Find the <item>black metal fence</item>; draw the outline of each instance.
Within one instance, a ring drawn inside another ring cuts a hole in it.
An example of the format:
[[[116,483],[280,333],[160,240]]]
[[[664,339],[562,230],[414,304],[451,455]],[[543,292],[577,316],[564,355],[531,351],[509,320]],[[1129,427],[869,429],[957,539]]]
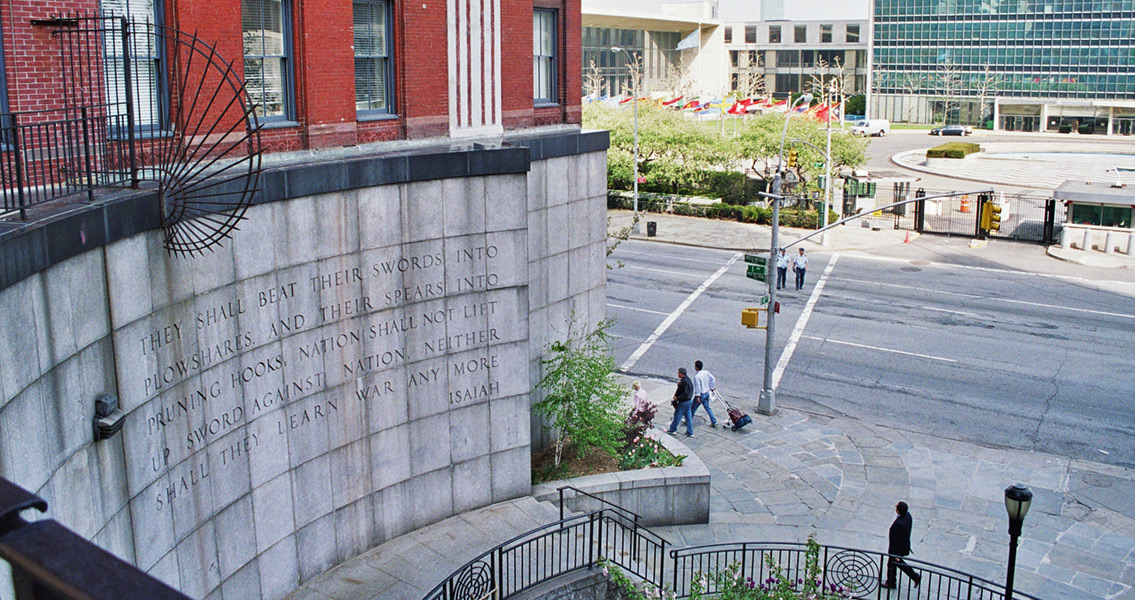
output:
[[[833,546],[819,546],[819,586],[823,589],[845,589],[855,598],[899,600],[913,599],[944,600],[1004,600],[1007,594],[1004,585],[951,569],[908,558],[902,559],[922,578],[918,586],[900,572],[895,590],[881,587],[890,555],[856,549]],[[678,598],[689,597],[694,581],[700,581],[705,593],[716,593],[718,588],[713,577],[707,575],[733,569],[745,584],[775,586],[779,579],[801,583],[807,575],[806,543],[734,543],[701,546],[671,550],[672,564],[669,585]],[[1039,600],[1034,596],[1014,591],[1013,598]]]
[[[924,213],[920,216],[915,203],[871,215],[876,223],[896,229],[949,236],[976,237],[980,215],[977,190],[988,191],[990,186],[973,185],[974,193],[929,200],[924,202]],[[1051,195],[998,192],[994,190],[993,201],[1002,208],[1000,230],[988,233],[990,238],[1051,244],[1056,240],[1065,216],[1065,206],[1054,200]],[[845,198],[844,213],[849,215],[859,211],[870,211],[872,206],[883,206],[908,198],[915,198],[920,192],[929,197],[950,193],[966,192],[964,190],[905,190],[900,187],[896,189],[878,189],[872,198]]]
[[[512,597],[539,584],[572,572],[596,566],[605,561],[661,588],[667,541],[628,518],[619,511],[605,509],[561,520],[520,535],[488,551],[467,563],[426,595],[425,600],[463,600],[487,598],[498,600]]]

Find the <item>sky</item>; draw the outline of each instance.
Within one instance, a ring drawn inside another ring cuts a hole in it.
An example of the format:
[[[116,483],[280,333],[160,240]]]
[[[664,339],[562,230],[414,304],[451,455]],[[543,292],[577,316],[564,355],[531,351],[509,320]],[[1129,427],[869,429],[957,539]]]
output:
[[[789,20],[848,20],[868,18],[868,7],[867,0],[784,0],[784,19]],[[760,0],[719,0],[719,17],[724,21],[760,21]],[[603,7],[632,12],[659,12],[662,0],[583,0],[587,6]]]

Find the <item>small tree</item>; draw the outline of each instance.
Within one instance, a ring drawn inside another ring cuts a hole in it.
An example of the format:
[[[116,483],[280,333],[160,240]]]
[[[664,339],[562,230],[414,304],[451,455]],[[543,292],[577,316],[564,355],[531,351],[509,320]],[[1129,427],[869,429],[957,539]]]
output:
[[[1002,75],[991,70],[990,66],[985,65],[982,70],[973,81],[975,89],[980,99],[979,117],[982,121],[979,125],[984,126],[985,116],[993,111],[986,112],[987,96],[995,96],[1000,89],[1002,84]]]
[[[586,97],[597,98],[601,96],[605,87],[605,81],[601,72],[594,60],[590,60],[588,69],[585,71],[583,79],[583,87]]]
[[[620,409],[628,391],[613,378],[615,363],[609,352],[610,336],[607,331],[611,324],[609,320],[600,321],[592,332],[586,333],[578,331],[579,324],[573,311],[570,318],[565,339],[548,344],[550,357],[542,360],[546,373],[538,385],[546,394],[544,399],[533,408],[553,424],[549,428],[556,432],[554,466],[560,465],[565,444],[569,439],[580,457],[592,449],[599,449],[614,456],[621,448],[623,421]]]
[[[660,83],[662,89],[667,90],[673,97],[684,96],[692,94],[694,81],[687,64],[686,58],[682,55],[676,64],[671,63],[667,64],[665,77]]]
[[[942,91],[944,99],[944,106],[943,123],[949,123],[954,107],[958,106],[959,102],[959,96],[962,89],[961,68],[949,58],[948,58],[939,64],[938,69],[938,86]]]

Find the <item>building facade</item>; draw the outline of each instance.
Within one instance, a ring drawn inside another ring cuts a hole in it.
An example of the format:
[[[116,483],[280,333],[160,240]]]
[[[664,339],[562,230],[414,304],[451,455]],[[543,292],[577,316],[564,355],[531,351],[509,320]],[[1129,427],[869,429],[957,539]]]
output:
[[[746,95],[770,93],[781,98],[795,92],[817,90],[835,79],[846,96],[864,93],[867,74],[867,21],[800,21],[766,20],[740,23],[725,23],[724,37],[729,56],[730,88]]]
[[[871,7],[874,21],[871,52],[872,78],[869,111],[872,116],[899,122],[945,122],[987,126],[997,129],[1029,131],[1078,131],[1130,135],[1135,133],[1135,0],[1023,0],[1019,2],[982,2],[978,0],[874,0]]]

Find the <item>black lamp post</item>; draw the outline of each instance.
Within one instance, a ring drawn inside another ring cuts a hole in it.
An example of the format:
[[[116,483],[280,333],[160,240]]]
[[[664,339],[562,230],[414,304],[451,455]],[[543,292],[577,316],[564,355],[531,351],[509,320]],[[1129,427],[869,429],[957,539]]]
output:
[[[1005,600],[1012,600],[1015,570],[1016,552],[1019,537],[1022,531],[1023,521],[1029,510],[1033,494],[1025,485],[1017,483],[1005,489],[1005,504],[1009,519],[1009,526],[1010,542],[1008,564],[1005,589]]]

